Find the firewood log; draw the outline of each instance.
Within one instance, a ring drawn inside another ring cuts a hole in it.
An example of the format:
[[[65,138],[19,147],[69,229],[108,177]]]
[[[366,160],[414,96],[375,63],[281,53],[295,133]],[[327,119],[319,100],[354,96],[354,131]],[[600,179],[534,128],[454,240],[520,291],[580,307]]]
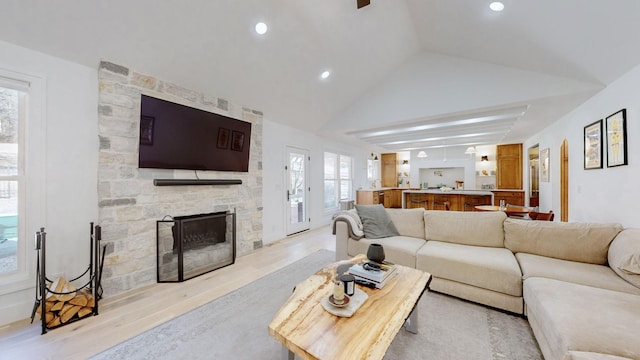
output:
[[[71,299],[68,301],[70,304],[82,306],[86,306],[88,302],[88,300],[84,293],[82,292],[77,292],[75,297]]]
[[[53,304],[51,308],[51,311],[57,311],[62,310],[65,304],[65,302],[61,301],[54,301]],[[46,302],[49,303],[49,301]]]
[[[92,307],[84,307],[78,311],[78,316],[81,318],[86,316],[94,312]]]
[[[73,305],[72,305],[70,309],[61,314],[61,322],[64,323],[68,322],[82,307],[83,306]]]

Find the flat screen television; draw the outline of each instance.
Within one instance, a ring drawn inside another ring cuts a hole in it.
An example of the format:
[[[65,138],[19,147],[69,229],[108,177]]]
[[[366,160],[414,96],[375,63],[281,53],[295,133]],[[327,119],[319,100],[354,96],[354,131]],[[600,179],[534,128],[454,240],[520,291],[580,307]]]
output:
[[[148,96],[142,94],[141,101],[140,132],[138,168],[205,170],[248,172],[251,132],[251,123],[221,115]]]

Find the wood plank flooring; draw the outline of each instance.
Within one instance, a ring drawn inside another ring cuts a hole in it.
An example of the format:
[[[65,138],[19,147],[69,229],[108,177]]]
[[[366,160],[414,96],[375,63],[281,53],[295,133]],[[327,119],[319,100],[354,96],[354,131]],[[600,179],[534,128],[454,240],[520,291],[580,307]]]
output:
[[[42,336],[39,320],[29,325],[29,318],[0,328],[0,359],[84,359],[209,302],[298,260],[320,249],[327,249],[335,251],[335,237],[331,233],[330,227],[326,226],[277,241],[247,255],[237,258],[235,264],[181,283],[167,284],[155,284],[101,301],[98,316],[87,318],[51,331]]]

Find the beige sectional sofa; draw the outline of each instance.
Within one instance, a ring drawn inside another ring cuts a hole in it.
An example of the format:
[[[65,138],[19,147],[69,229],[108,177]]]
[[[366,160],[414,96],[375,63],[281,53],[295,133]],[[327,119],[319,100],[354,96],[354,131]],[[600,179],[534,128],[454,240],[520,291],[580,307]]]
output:
[[[623,229],[619,224],[567,223],[519,220],[508,218],[501,212],[426,211],[422,209],[385,209],[386,213],[397,230],[398,235],[374,239],[359,236],[358,223],[342,221],[339,216],[334,223],[337,259],[341,260],[366,252],[370,243],[383,244],[388,261],[428,271],[434,276],[429,289],[526,316],[546,359],[640,359],[640,229]],[[358,218],[355,208],[349,215],[353,218]]]

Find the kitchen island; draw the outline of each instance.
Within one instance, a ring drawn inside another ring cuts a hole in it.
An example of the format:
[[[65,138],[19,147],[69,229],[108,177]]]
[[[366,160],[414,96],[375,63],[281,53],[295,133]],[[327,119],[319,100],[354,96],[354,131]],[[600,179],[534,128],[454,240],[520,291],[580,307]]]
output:
[[[493,194],[491,191],[477,190],[459,190],[443,191],[439,189],[423,189],[421,190],[406,190],[402,192],[402,208],[423,208],[429,210],[473,211],[476,211],[474,206],[481,205],[493,205]]]

